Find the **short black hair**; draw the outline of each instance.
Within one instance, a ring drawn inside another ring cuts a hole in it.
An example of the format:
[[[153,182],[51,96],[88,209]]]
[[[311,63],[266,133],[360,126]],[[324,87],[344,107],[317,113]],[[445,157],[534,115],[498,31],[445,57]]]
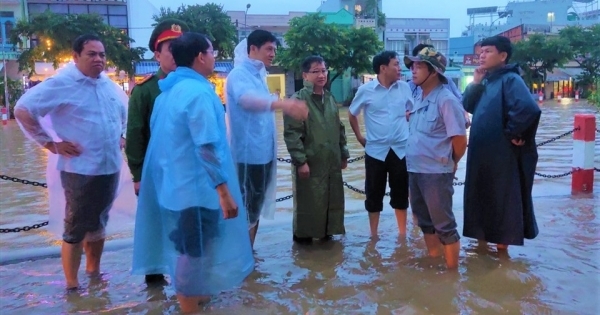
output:
[[[203,34],[192,32],[182,33],[181,36],[173,40],[170,45],[170,49],[175,62],[178,67],[191,67],[193,64],[196,57],[201,53],[207,53],[207,51],[210,46],[207,36]]]
[[[512,55],[512,44],[509,38],[502,36],[497,35],[499,36],[494,36],[486,38],[482,40],[480,45],[481,47],[488,46],[493,46],[497,49],[499,53],[505,52],[507,53],[507,57],[506,58],[505,63],[508,63]]]
[[[309,56],[304,59],[301,66],[302,70],[304,73],[308,73],[309,72],[312,65],[312,64],[316,63],[321,64],[321,63],[325,63],[324,59],[320,56],[312,55],[313,56]]]
[[[425,48],[434,48],[434,46],[429,44],[419,44],[414,48],[413,48],[412,52],[412,56],[417,56],[420,51]]]
[[[384,65],[389,65],[392,59],[397,59],[398,55],[395,51],[383,51],[376,55],[373,59],[373,70],[375,74],[379,74],[380,72],[380,67]]]
[[[269,43],[273,43],[277,44],[279,43],[276,37],[270,32],[265,30],[262,30],[258,29],[260,30],[255,30],[250,33],[247,38],[247,52],[250,53],[250,47],[253,45],[257,47],[258,48],[262,47],[264,44]]]
[[[85,34],[77,37],[73,42],[72,50],[78,54],[81,54],[84,48],[84,45],[91,41],[97,41],[102,42],[100,38],[96,35],[92,34]]]

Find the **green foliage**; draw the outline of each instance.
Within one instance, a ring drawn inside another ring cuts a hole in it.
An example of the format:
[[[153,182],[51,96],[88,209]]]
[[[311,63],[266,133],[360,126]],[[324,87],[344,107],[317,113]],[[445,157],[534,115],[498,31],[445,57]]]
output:
[[[591,88],[592,90],[590,94],[587,99],[588,102],[597,106],[598,107],[600,107],[600,78],[599,78],[592,84]]]
[[[569,42],[572,50],[571,58],[577,62],[583,70],[582,75],[578,78],[581,84],[585,86],[591,86],[600,75],[600,23],[586,28],[579,26],[571,26],[563,28],[559,33],[559,37]]]
[[[7,88],[9,97],[8,101],[10,105],[9,111],[10,109],[10,117],[14,117],[13,111],[16,103],[19,98],[23,95],[24,91],[23,85],[20,80],[15,80],[7,79],[8,84]],[[5,96],[4,81],[3,77],[0,77],[0,105],[1,103],[3,108],[5,105]]]
[[[518,42],[514,45],[512,61],[518,63],[524,71],[526,81],[542,83],[546,81],[547,72],[552,72],[555,67],[560,67],[567,63],[572,55],[572,51],[568,41],[562,38],[550,37],[540,34],[535,34],[530,36],[527,40]]]
[[[58,14],[48,11],[36,16],[29,21],[23,20],[18,21],[16,26],[11,33],[9,39],[12,44],[17,45],[19,49],[23,49],[23,43],[37,37],[39,43],[36,47],[24,50],[19,56],[19,70],[27,70],[30,76],[35,74],[35,61],[41,61],[52,62],[54,69],[58,68],[59,64],[70,59],[72,55],[72,43],[79,36],[85,34],[94,34],[100,37],[104,45],[106,51],[108,62],[115,66],[118,71],[122,70],[130,75],[134,74],[134,63],[140,60],[146,50],[142,48],[130,48],[129,44],[134,40],[120,30],[105,24],[102,17],[96,14]]]
[[[384,28],[386,25],[386,15],[378,9],[378,5],[377,7],[378,1],[376,0],[368,0],[366,3],[364,10],[365,14],[362,14],[363,17],[372,19],[375,18],[377,19],[377,27],[380,28]]]
[[[333,81],[346,70],[350,68],[356,73],[369,72],[371,68],[371,57],[382,49],[382,44],[373,29],[367,28],[342,28],[334,24],[326,24],[324,16],[317,13],[294,18],[290,22],[290,27],[284,38],[288,48],[281,48],[275,61],[285,69],[301,73],[301,63],[307,57],[313,55],[322,56],[330,69],[334,70],[333,76],[329,78],[329,82]]]
[[[225,59],[233,57],[233,51],[237,42],[237,31],[230,18],[223,10],[223,6],[213,3],[209,3],[204,5],[194,4],[196,5],[182,5],[174,11],[169,8],[161,7],[160,14],[152,17],[156,22],[153,26],[166,19],[174,18],[185,22],[189,27],[191,32],[201,33],[207,35],[212,42],[214,50],[218,50],[219,58]]]

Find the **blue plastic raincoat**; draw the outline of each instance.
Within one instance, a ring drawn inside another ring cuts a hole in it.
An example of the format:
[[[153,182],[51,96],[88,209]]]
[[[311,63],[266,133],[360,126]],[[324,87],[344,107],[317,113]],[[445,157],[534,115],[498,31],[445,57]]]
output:
[[[255,226],[261,217],[268,219],[274,219],[276,193],[277,151],[277,140],[275,116],[271,106],[275,99],[270,93],[267,84],[267,72],[263,62],[249,58],[247,52],[247,42],[244,40],[237,45],[235,50],[234,69],[229,73],[226,84],[227,102],[227,112],[231,147],[233,158],[237,168],[242,193],[248,216],[249,228]]]
[[[226,135],[225,117],[223,106],[208,80],[190,68],[180,67],[158,83],[162,92],[156,100],[150,124],[152,134],[144,162],[138,205],[137,219],[134,240],[133,274],[169,273],[177,293],[189,296],[210,295],[238,286],[253,269],[254,262],[247,230],[246,215]],[[233,219],[224,220],[216,187],[225,182],[239,208],[239,216]]]

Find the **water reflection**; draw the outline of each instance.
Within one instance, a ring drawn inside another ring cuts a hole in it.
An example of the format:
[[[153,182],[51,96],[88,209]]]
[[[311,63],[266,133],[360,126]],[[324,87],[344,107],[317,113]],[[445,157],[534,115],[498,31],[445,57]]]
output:
[[[429,258],[419,229],[410,221],[407,237],[398,237],[393,211],[386,205],[380,222],[381,240],[370,241],[362,195],[346,190],[346,235],[309,246],[298,246],[291,241],[291,200],[279,203],[277,221],[261,228],[256,245],[256,269],[239,290],[223,293],[204,306],[205,314],[508,314],[598,314],[600,244],[600,204],[596,198],[570,197],[570,177],[554,179],[536,178],[534,192],[540,235],[522,247],[510,247],[509,256],[499,256],[494,248],[478,248],[475,242],[463,238],[459,272],[447,272],[442,258]],[[146,287],[143,277],[130,276],[131,247],[105,252],[102,264],[104,274],[97,278],[82,277],[82,290],[65,295],[61,265],[58,257],[0,266],[0,304],[4,312],[12,314],[64,314],[68,313],[139,314],[179,314],[173,289],[169,286]],[[0,130],[0,173],[44,182],[45,157],[35,145],[25,141],[15,125]],[[0,181],[2,196],[0,201],[1,227],[12,227],[46,220],[46,197],[43,189]],[[569,107],[562,105],[545,105],[538,139],[547,139],[572,128],[572,116],[575,111],[592,110],[580,103]],[[572,140],[568,137],[541,147],[538,172],[546,174],[564,173],[570,169]],[[51,245],[47,234],[40,230],[0,235],[0,255],[24,249],[41,251]],[[350,165],[343,178],[360,189],[364,186],[364,164],[360,162]],[[280,163],[278,177],[279,197],[291,194],[290,165]],[[462,186],[455,190],[454,211],[462,231]],[[362,155],[363,151],[350,134],[350,150],[353,157]],[[288,157],[281,142],[279,156]],[[464,163],[456,176],[464,179]],[[345,109],[341,116],[347,122]]]

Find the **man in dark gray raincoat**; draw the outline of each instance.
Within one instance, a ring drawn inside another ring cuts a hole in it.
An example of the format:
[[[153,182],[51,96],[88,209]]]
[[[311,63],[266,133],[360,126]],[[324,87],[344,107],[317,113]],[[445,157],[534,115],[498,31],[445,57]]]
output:
[[[468,112],[473,114],[467,157],[467,165],[464,198],[464,236],[477,239],[483,245],[488,242],[497,244],[498,250],[506,250],[509,245],[524,245],[524,239],[533,239],[539,233],[534,213],[531,193],[538,156],[535,139],[541,112],[520,75],[518,65],[507,65],[512,53],[512,47],[509,39],[500,35],[484,39],[481,44],[480,66],[475,72],[473,83],[469,85],[463,96],[463,105]]]

